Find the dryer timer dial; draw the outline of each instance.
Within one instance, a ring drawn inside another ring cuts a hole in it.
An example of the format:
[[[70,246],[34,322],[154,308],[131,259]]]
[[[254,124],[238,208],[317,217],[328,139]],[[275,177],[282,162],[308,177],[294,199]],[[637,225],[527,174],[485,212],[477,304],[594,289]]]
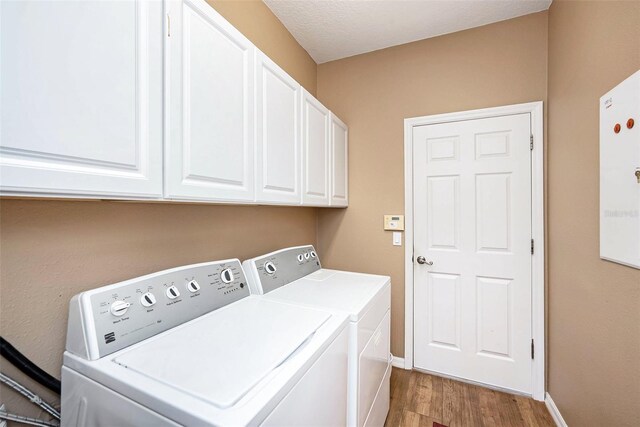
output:
[[[220,274],[221,280],[226,284],[232,283],[234,279],[234,275],[230,268],[229,268],[222,270]]]

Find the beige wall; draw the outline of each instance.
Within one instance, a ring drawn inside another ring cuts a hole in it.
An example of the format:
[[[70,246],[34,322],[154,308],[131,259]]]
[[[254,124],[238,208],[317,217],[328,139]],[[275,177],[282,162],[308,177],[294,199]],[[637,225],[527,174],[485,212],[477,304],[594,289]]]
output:
[[[640,270],[600,260],[599,255],[598,193],[599,177],[599,144],[598,113],[600,96],[640,68],[640,2],[572,2],[554,1],[549,13],[549,66],[548,227],[549,325],[548,390],[570,426],[640,426]]]
[[[292,35],[286,30],[278,19],[262,1],[258,0],[205,0],[210,4],[223,16],[237,28],[271,59],[284,69],[308,91],[312,94],[316,95],[316,73],[317,65],[305,50],[300,46]]]
[[[382,215],[404,213],[403,118],[541,100],[546,101],[547,49],[547,13],[543,12],[478,28],[387,49],[320,65],[318,69],[318,98],[349,125],[350,206],[345,210],[319,210],[318,243],[324,264],[331,267],[392,275],[392,353],[397,356],[404,355],[404,247],[392,246],[391,233],[383,231]]]
[[[403,118],[547,99],[548,129],[547,160],[548,196],[548,388],[569,425],[640,425],[640,271],[599,260],[598,255],[597,189],[598,185],[598,97],[640,67],[640,2],[555,2],[549,11],[324,64],[317,66],[261,1],[206,0],[311,92],[317,95],[350,126],[350,207],[346,210],[82,201],[0,200],[0,333],[45,369],[58,377],[66,325],[68,299],[79,291],[176,265],[229,257],[246,257],[284,246],[317,242],[325,266],[392,275],[392,352],[401,357],[404,352],[404,248],[391,246],[391,233],[382,231],[382,214],[403,212]],[[4,388],[0,399],[13,411],[35,416],[40,413]],[[52,401],[55,396],[26,379],[25,383]],[[2,358],[2,370],[22,379]]]
[[[286,246],[316,243],[317,209],[302,208],[198,205],[194,204],[134,203],[91,201],[57,201],[1,199],[0,204],[0,334],[45,370],[59,378],[66,330],[68,302],[78,292],[144,274],[184,264],[235,257],[245,258]],[[316,65],[262,2],[216,2],[212,5],[258,46],[311,92],[315,93]],[[10,390],[0,388],[1,400],[11,412],[43,417],[43,413]],[[1,369],[53,402],[57,399],[51,392],[29,380],[0,357]]]

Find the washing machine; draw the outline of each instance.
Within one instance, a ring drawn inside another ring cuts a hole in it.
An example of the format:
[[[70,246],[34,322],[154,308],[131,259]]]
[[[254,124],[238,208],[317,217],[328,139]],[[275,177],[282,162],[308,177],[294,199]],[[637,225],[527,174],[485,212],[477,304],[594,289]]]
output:
[[[255,425],[272,426],[295,425],[338,426],[346,424],[348,382],[348,316],[342,313],[311,308],[251,295],[239,260],[234,259],[179,267],[81,293],[71,300],[66,348],[62,370],[62,426],[242,426]]]
[[[353,426],[383,426],[389,409],[391,364],[390,343],[390,277],[384,276],[334,270],[322,268],[319,257],[313,246],[299,246],[280,250],[245,261],[243,265],[248,278],[251,293],[276,302],[295,304],[302,307],[345,312],[349,315],[349,364],[348,425]]]

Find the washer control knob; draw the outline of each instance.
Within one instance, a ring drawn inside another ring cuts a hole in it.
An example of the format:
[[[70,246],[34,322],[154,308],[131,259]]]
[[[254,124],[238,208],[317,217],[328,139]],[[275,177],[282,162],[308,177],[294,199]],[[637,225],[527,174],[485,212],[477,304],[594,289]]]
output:
[[[180,296],[180,293],[178,289],[175,285],[173,285],[166,289],[166,294],[169,299],[174,299]]]
[[[121,316],[125,314],[128,310],[130,306],[130,303],[120,300],[119,300],[112,303],[110,309],[111,313],[115,316]]]
[[[297,257],[298,262],[301,263],[304,261],[304,254],[298,254]]]
[[[304,253],[304,258],[307,260],[311,259],[310,258],[310,254],[311,253],[308,252]]]
[[[313,257],[314,259],[317,258],[317,253],[315,251],[311,250],[309,253],[312,259]]]
[[[228,268],[223,270],[220,274],[221,279],[224,283],[228,284],[234,281],[234,274],[230,268]]]
[[[274,263],[270,261],[266,261],[264,265],[264,269],[269,275],[274,274],[277,270],[277,269]]]
[[[200,290],[200,286],[197,282],[196,280],[192,280],[187,283],[187,288],[190,292],[194,293]]]
[[[143,294],[140,299],[141,304],[145,307],[150,307],[156,304],[156,299],[154,295],[150,292],[146,292],[148,293]]]

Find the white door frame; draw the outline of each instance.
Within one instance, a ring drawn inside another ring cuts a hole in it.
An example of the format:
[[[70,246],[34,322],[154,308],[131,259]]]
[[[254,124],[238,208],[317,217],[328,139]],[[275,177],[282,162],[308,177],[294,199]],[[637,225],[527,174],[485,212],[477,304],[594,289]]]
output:
[[[544,164],[543,101],[529,103],[410,118],[404,120],[405,199],[405,346],[404,369],[413,369],[414,341],[414,295],[413,252],[414,248],[413,223],[413,128],[417,126],[526,113],[531,113],[531,130],[533,138],[532,163],[532,236],[535,242],[535,250],[532,256],[532,334],[535,344],[535,356],[532,369],[532,397],[543,402],[545,395],[545,279],[544,185]]]

